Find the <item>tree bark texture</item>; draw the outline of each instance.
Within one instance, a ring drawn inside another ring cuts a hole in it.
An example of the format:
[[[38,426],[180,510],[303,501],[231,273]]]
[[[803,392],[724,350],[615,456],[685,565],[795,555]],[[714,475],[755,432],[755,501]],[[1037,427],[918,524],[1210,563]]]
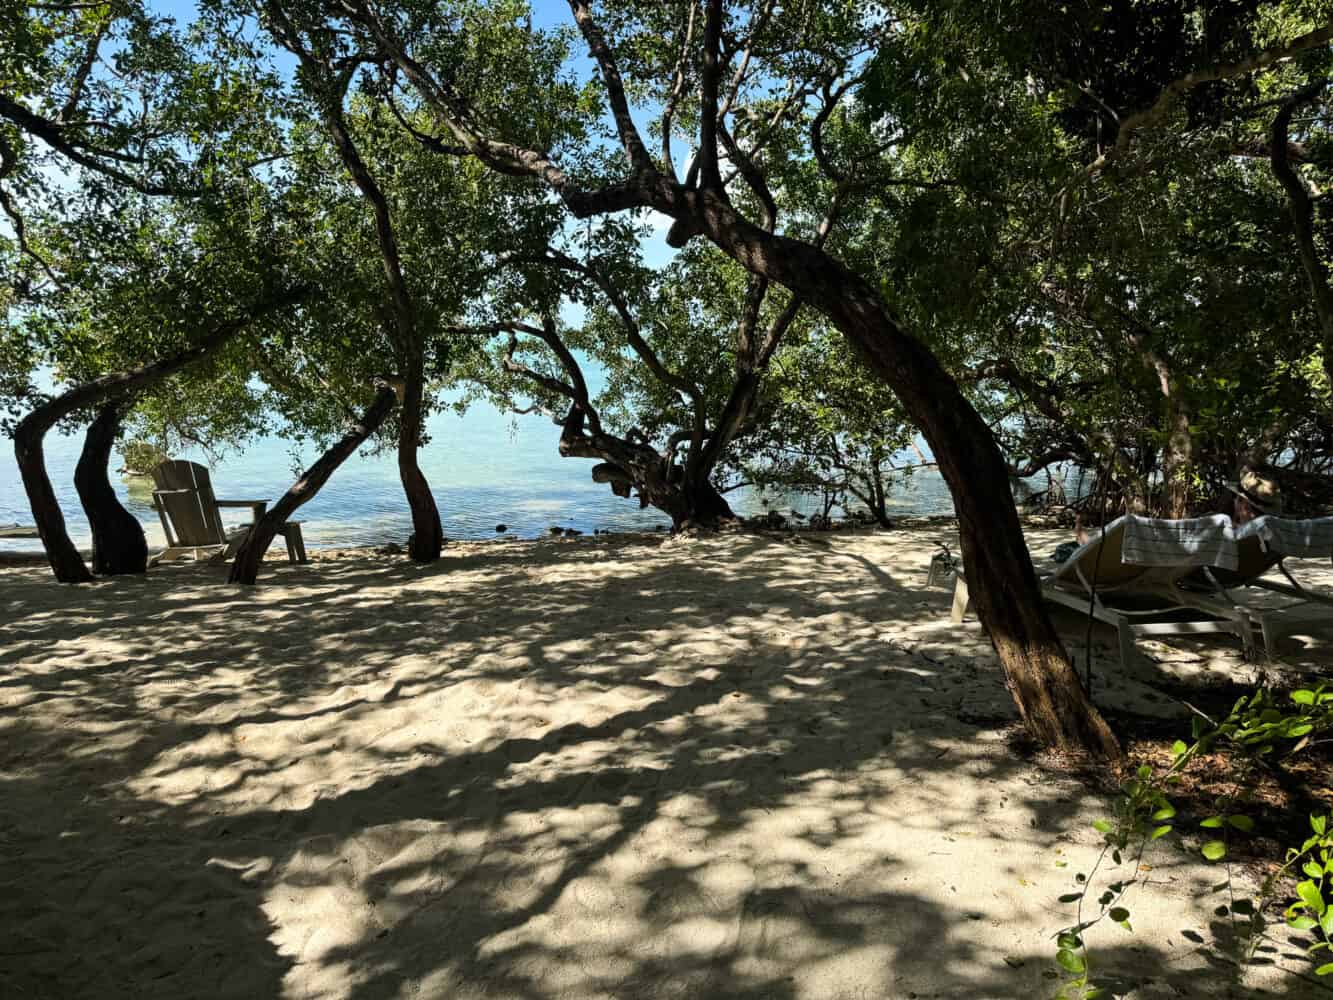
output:
[[[309,467],[277,502],[252,528],[235,556],[229,574],[229,582],[254,585],[263,556],[276,536],[281,525],[301,506],[313,498],[345,460],[381,426],[398,400],[392,388],[386,386],[379,389],[373,403],[353,426],[313,464]]]
[[[74,482],[92,532],[93,573],[106,576],[145,573],[147,568],[148,548],[142,525],[120,502],[108,476],[110,454],[120,427],[122,412],[121,403],[115,402],[103,405],[87,430],[84,445],[75,470]]]
[[[295,303],[309,293],[309,288],[299,287],[281,292],[255,306],[244,316],[220,325],[198,343],[170,357],[128,371],[101,376],[78,385],[36,407],[18,423],[13,433],[16,458],[37,528],[56,578],[62,582],[88,582],[92,577],[70,538],[44,463],[43,438],[50,428],[63,418],[80,409],[91,408],[141,390],[217,352],[254,320]]]
[[[43,439],[47,426],[32,418],[40,411],[35,411],[17,425],[14,434],[15,455],[34,520],[49,563],[57,580],[63,583],[81,583],[91,581],[92,575],[67,532],[64,517],[44,464]]]
[[[404,391],[400,416],[398,448],[398,466],[400,478],[411,512],[413,532],[408,551],[414,561],[424,563],[433,562],[440,557],[444,539],[439,512],[428,483],[418,464],[419,442],[423,424],[424,379],[421,364],[413,365],[404,382]]]

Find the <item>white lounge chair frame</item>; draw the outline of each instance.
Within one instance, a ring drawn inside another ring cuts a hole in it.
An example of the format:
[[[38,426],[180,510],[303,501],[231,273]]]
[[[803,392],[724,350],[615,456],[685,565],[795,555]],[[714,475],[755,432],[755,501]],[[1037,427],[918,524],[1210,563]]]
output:
[[[1311,627],[1327,629],[1333,628],[1333,597],[1304,588],[1285,565],[1284,556],[1267,548],[1259,537],[1251,534],[1238,542],[1238,568],[1232,572],[1205,566],[1177,580],[1176,591],[1182,601],[1209,613],[1231,612],[1245,615],[1262,636],[1266,656],[1271,660],[1275,655],[1277,641],[1284,636],[1305,631]],[[1242,595],[1250,588],[1279,594],[1294,600],[1281,604],[1260,604],[1248,601]],[[1288,582],[1264,579],[1263,575],[1276,566]]]
[[[1194,566],[1151,567],[1126,564],[1120,557],[1126,519],[1120,517],[1098,532],[1052,573],[1041,578],[1044,598],[1116,627],[1121,665],[1128,670],[1134,661],[1136,639],[1143,636],[1234,634],[1240,639],[1248,656],[1255,652],[1250,616],[1239,607],[1210,602],[1208,608],[1182,598],[1177,581],[1197,570]],[[964,574],[957,573],[951,619],[960,624],[971,601]],[[1153,608],[1130,607],[1133,598],[1150,598],[1159,603]],[[1103,553],[1115,553],[1111,560],[1102,559]]]

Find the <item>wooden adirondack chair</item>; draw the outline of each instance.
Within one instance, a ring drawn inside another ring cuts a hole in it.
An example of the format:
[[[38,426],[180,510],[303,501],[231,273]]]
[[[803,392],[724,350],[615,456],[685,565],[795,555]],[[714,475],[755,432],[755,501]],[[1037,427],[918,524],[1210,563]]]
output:
[[[206,553],[212,558],[227,558],[234,554],[252,525],[264,515],[268,500],[220,500],[215,497],[207,468],[196,463],[180,460],[172,460],[160,464],[151,472],[156,486],[152,496],[167,539],[167,548],[150,560],[149,565],[191,552],[196,560]],[[278,529],[287,544],[289,561],[307,562],[301,531],[301,522],[286,522]],[[228,534],[221,520],[221,508],[251,508],[252,522]]]

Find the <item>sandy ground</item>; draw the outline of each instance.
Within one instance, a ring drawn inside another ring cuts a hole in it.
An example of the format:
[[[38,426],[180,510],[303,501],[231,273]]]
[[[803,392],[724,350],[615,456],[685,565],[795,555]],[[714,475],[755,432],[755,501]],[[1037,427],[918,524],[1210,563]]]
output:
[[[1014,717],[995,661],[975,622],[950,626],[946,591],[924,589],[925,566],[946,529],[857,535],[456,543],[434,567],[370,557],[268,567],[260,589],[231,589],[216,565],[181,565],[73,590],[31,565],[0,570],[0,997],[465,998],[1047,998],[1058,988],[1052,934],[1074,916],[1057,898],[1093,860],[1104,799],[1012,752],[1004,736]],[[1105,925],[1089,933],[1097,961],[1121,994],[1139,998],[1333,995],[1297,973],[1309,968],[1281,935],[1263,951],[1266,963],[1239,976],[1219,954],[1215,869],[1161,841],[1145,888],[1130,898],[1136,933]],[[1228,640],[1151,644],[1143,670],[1194,679],[1252,673]],[[1182,707],[1118,670],[1109,631],[1095,632],[1097,700],[1116,710],[1181,716]],[[1333,641],[1296,638],[1284,643],[1283,658],[1296,671],[1333,668]],[[1082,647],[1082,622],[1062,617],[1072,650]],[[1298,569],[1333,588],[1328,564]],[[1063,538],[1047,531],[1032,539],[1041,554]]]

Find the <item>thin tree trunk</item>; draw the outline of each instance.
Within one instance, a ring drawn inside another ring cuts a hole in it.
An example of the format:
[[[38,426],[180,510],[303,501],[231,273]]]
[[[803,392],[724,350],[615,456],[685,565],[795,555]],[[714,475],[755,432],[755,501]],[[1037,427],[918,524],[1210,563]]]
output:
[[[892,388],[926,438],[952,494],[958,517],[965,571],[979,619],[989,633],[1022,720],[1034,739],[1046,746],[1083,749],[1105,757],[1118,757],[1120,749],[1108,726],[1085,695],[1048,614],[1024,539],[1008,478],[1008,469],[988,427],[926,345],[902,328],[874,287],[821,250],[802,241],[770,235],[739,216],[712,192],[685,191],[664,181],[653,206],[679,220],[667,242],[680,244],[699,231],[749,270],[779,282],[830,318],[872,370]]]
[[[427,481],[418,464],[419,441],[423,422],[422,411],[424,380],[421,365],[417,362],[404,380],[404,392],[400,417],[398,449],[398,465],[400,477],[412,514],[413,532],[408,554],[415,562],[428,563],[437,560],[440,556],[443,544],[443,532],[438,509]]]
[[[76,488],[90,525],[93,542],[93,573],[106,576],[143,573],[147,570],[148,548],[142,525],[120,502],[108,476],[110,454],[120,427],[122,404],[113,402],[104,405],[88,429],[74,478]]]
[[[253,527],[238,551],[229,572],[229,582],[254,585],[262,558],[278,532],[279,527],[301,506],[314,497],[342,463],[355,452],[357,448],[381,426],[396,403],[396,395],[391,387],[380,388],[372,404],[357,423],[352,427],[310,467],[301,476],[278,501]]]
[[[1163,456],[1163,465],[1166,517],[1176,519],[1188,517],[1193,493],[1192,483],[1194,442],[1189,430],[1189,415],[1173,395],[1167,402],[1168,440]]]
[[[19,422],[13,433],[16,458],[35,521],[49,561],[58,580],[62,582],[88,582],[92,578],[67,533],[65,522],[45,468],[43,445],[44,435],[60,420],[79,409],[93,407],[143,389],[215,353],[254,320],[295,303],[310,292],[305,286],[283,291],[253,306],[245,316],[220,325],[197,344],[172,356],[129,371],[105,375],[85,382],[38,406]]]
[[[1328,80],[1321,80],[1299,91],[1284,102],[1274,119],[1270,139],[1270,160],[1273,172],[1286,193],[1300,259],[1311,289],[1311,297],[1322,334],[1323,366],[1329,383],[1333,386],[1333,289],[1315,243],[1313,203],[1304,181],[1291,165],[1289,157],[1289,132],[1292,115],[1300,105],[1314,101],[1328,85]]]

